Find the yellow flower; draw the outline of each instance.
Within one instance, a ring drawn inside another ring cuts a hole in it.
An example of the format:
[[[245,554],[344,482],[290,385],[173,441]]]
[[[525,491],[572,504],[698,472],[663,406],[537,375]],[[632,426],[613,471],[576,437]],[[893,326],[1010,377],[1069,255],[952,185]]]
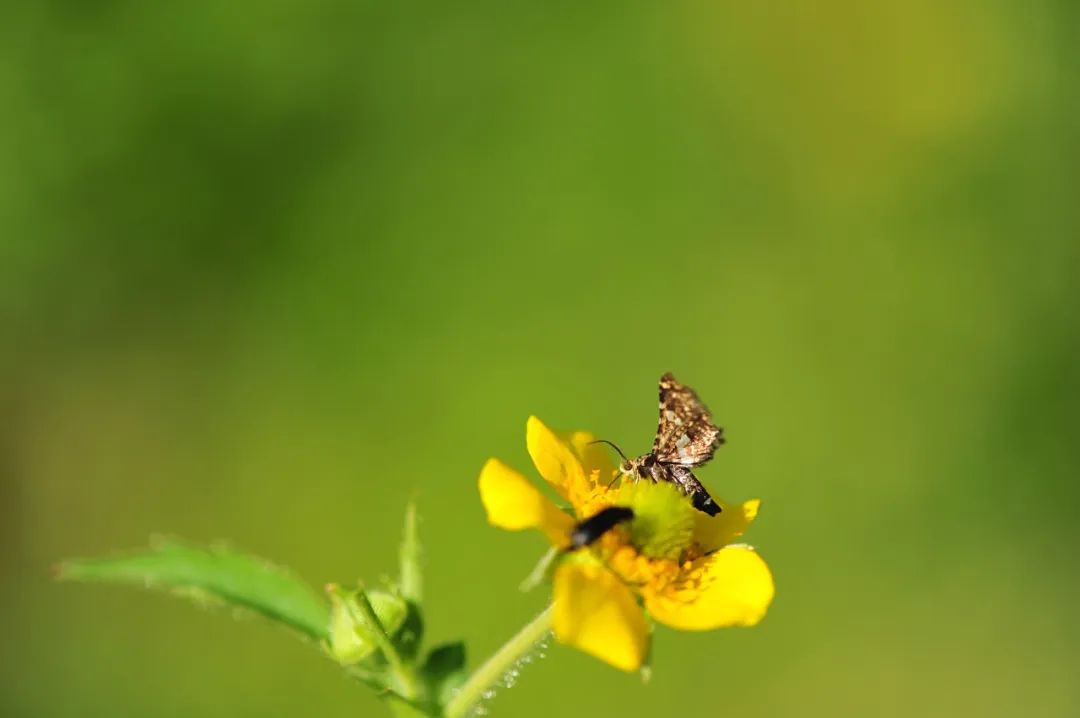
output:
[[[554,572],[554,634],[559,641],[576,647],[620,669],[631,671],[640,668],[649,651],[650,630],[641,606],[658,622],[683,631],[755,625],[764,615],[774,595],[773,579],[767,565],[750,546],[732,543],[755,518],[760,502],[755,499],[734,507],[721,502],[722,512],[713,518],[695,509],[673,485],[626,481],[610,485],[617,472],[604,447],[589,443],[595,438],[586,432],[555,433],[533,416],[527,422],[527,449],[540,475],[573,508],[573,515],[559,508],[522,475],[497,459],[490,459],[482,469],[478,486],[490,524],[509,530],[540,529],[555,548],[565,549],[575,523],[611,505],[628,506],[634,510],[634,520],[605,534],[589,548],[565,555]]]

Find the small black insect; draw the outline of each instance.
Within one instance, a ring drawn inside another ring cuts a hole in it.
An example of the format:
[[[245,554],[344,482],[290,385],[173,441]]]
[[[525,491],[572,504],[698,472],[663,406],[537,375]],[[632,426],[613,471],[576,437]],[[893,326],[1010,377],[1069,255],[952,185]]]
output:
[[[629,507],[611,506],[603,509],[589,518],[578,523],[571,532],[570,545],[566,550],[573,550],[585,547],[600,539],[603,535],[619,524],[633,519],[635,513]]]
[[[709,411],[691,388],[678,382],[670,372],[661,377],[659,384],[659,423],[651,452],[630,460],[625,457],[620,467],[621,472],[636,479],[648,478],[655,482],[665,481],[673,483],[689,496],[694,507],[713,517],[722,510],[694,475],[691,469],[703,465],[712,459],[715,451],[724,441],[721,428],[714,425]]]

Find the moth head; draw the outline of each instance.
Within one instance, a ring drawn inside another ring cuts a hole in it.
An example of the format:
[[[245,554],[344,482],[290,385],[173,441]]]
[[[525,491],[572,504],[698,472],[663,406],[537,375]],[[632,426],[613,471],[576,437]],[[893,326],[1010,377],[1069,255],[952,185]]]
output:
[[[619,471],[623,474],[634,474],[636,470],[636,465],[634,461],[631,461],[617,445],[610,441],[602,439],[592,441],[588,443],[591,445],[596,444],[605,444],[611,447],[618,453],[622,460],[619,466]]]

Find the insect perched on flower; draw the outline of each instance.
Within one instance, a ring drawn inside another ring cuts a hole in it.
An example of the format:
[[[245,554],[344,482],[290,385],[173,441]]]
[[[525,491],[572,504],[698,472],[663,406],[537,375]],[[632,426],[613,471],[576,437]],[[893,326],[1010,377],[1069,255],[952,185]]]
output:
[[[534,416],[527,421],[527,449],[539,473],[571,507],[563,511],[519,473],[497,459],[490,459],[482,469],[478,487],[490,523],[509,530],[540,529],[559,552],[553,572],[554,612],[552,626],[556,638],[625,671],[640,669],[648,654],[651,632],[645,611],[658,623],[682,630],[707,630],[729,626],[753,626],[764,616],[775,592],[769,567],[750,546],[734,543],[756,516],[759,504],[756,499],[739,505],[714,504],[724,510],[714,516],[694,508],[676,484],[670,481],[611,483],[619,475],[604,449],[586,432],[555,433]]]
[[[566,550],[576,550],[593,544],[609,531],[622,523],[632,520],[635,515],[632,509],[620,506],[611,506],[601,510],[592,516],[577,523],[570,534],[570,544]]]
[[[712,459],[716,449],[724,443],[723,430],[713,423],[710,412],[690,387],[680,384],[670,372],[662,376],[659,383],[659,422],[651,451],[632,460],[627,459],[620,449],[610,442],[602,440],[617,450],[624,459],[619,468],[622,474],[637,479],[649,478],[654,482],[669,482],[674,484],[690,497],[694,507],[714,517],[721,509],[693,473],[692,468],[702,466]]]

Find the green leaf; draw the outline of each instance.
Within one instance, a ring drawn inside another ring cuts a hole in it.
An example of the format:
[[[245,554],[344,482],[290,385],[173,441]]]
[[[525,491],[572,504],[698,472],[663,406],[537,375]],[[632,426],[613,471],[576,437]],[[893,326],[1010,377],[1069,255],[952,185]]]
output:
[[[402,659],[408,662],[413,662],[419,650],[424,631],[424,625],[422,611],[416,604],[407,603],[404,619],[397,628],[391,639],[395,647]]]
[[[421,670],[422,675],[428,687],[428,692],[440,706],[445,705],[450,696],[459,688],[466,678],[465,672],[466,658],[465,645],[460,640],[435,647],[428,655]]]
[[[167,589],[201,601],[218,601],[248,609],[288,626],[311,638],[321,641],[328,637],[329,608],[322,598],[308,585],[288,572],[261,559],[224,548],[207,549],[169,540],[155,542],[149,549],[116,556],[64,561],[57,568],[57,577],[62,580],[90,581],[134,584],[145,587]]]
[[[384,700],[388,704],[393,715],[397,718],[428,718],[431,714],[422,707],[411,702],[393,693],[388,692],[382,696]]]

